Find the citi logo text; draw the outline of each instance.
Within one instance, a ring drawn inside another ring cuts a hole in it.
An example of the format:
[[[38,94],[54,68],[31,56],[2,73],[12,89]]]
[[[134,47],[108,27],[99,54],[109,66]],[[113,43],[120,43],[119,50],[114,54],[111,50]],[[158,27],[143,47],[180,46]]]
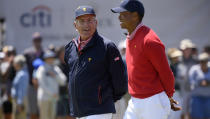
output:
[[[28,28],[29,27],[34,27],[38,26],[43,27],[50,27],[52,25],[52,21],[51,10],[50,8],[44,5],[40,5],[35,7],[34,7],[31,12],[27,12],[22,14],[20,17],[20,24],[24,27]]]

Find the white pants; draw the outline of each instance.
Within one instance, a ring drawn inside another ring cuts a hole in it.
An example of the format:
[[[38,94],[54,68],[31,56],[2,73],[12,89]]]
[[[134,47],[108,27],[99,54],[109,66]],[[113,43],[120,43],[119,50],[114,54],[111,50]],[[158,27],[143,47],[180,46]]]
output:
[[[160,93],[144,99],[142,99],[132,97],[131,98],[129,102],[128,106],[123,119],[167,119],[170,112],[171,107],[170,106],[170,102],[168,97],[165,92],[162,92]]]
[[[92,115],[80,118],[76,118],[79,119],[112,119],[112,113],[107,113],[109,114],[102,114],[96,115]]]
[[[126,104],[124,97],[122,98],[116,102],[115,101],[115,105],[116,113],[112,115],[112,119],[123,119],[123,117],[127,107]]]

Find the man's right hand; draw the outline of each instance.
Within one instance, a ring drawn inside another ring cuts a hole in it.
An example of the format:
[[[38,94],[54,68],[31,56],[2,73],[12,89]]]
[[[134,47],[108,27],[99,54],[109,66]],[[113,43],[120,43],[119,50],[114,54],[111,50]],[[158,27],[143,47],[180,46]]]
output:
[[[207,86],[208,84],[206,80],[202,80],[200,85],[203,86]]]
[[[174,111],[178,111],[182,109],[180,106],[177,106],[179,103],[175,100],[173,98],[169,98],[171,106],[171,109]]]

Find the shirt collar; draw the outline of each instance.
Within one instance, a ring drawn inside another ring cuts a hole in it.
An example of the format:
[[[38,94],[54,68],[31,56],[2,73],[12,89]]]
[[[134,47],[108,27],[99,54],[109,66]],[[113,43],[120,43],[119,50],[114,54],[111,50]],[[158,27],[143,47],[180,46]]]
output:
[[[90,41],[92,37],[89,38],[89,39],[81,41],[81,37],[79,37],[78,41],[78,45],[79,44],[83,43],[86,44]]]
[[[139,29],[144,25],[141,23],[140,22],[133,32],[129,35],[127,35],[127,39],[132,40],[134,37],[138,29]]]
[[[81,37],[79,37],[78,40],[74,39],[73,40],[78,48],[81,43],[83,44],[86,44],[90,41],[92,37],[91,37],[88,39],[84,41],[81,41]]]

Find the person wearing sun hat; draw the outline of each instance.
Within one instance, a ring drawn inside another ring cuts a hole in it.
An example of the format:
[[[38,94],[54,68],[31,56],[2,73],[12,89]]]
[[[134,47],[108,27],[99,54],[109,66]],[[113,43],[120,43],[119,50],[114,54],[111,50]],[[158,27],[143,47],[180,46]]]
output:
[[[195,45],[190,38],[184,38],[184,39],[180,41],[179,49],[181,50],[182,54],[181,60],[177,67],[177,81],[180,86],[180,94],[182,98],[182,108],[181,112],[182,112],[181,118],[189,117],[190,94],[191,92],[189,78],[188,72],[189,74],[189,69],[194,65],[198,63],[197,60],[194,59],[198,59],[193,57],[192,49],[195,48]]]
[[[69,91],[69,97],[70,115],[79,119],[112,119],[112,114],[116,112],[114,104],[117,100],[120,100],[122,96],[126,93],[127,89],[127,84],[126,80],[125,67],[120,54],[117,48],[113,42],[102,36],[97,32],[97,23],[96,14],[92,6],[79,6],[75,11],[75,18],[74,25],[79,36],[75,38],[68,43],[65,47],[65,54],[64,59],[69,68],[69,85],[68,83]]]
[[[205,119],[210,118],[210,106],[209,108],[210,100],[210,92],[209,94],[210,88],[210,68],[208,65],[209,56],[206,52],[202,53],[198,56],[199,64],[194,65],[190,68],[189,73],[189,78],[191,86],[191,90],[192,90],[191,94],[190,107],[190,117],[193,119]]]
[[[142,119],[140,118],[149,119],[167,119],[171,109],[176,110],[180,110],[181,108],[176,106],[177,103],[172,97],[175,91],[174,88],[174,77],[172,72],[169,66],[167,58],[165,52],[165,47],[156,34],[153,30],[142,23],[143,18],[145,13],[144,5],[140,1],[136,0],[123,0],[118,7],[113,8],[110,10],[114,13],[119,13],[119,17],[120,25],[122,29],[127,29],[128,33],[126,41],[126,60],[128,75],[128,86],[129,94],[131,94],[131,98],[124,116],[124,119]]]
[[[167,54],[168,54],[168,58],[170,62],[170,67],[172,71],[175,78],[175,90],[176,90],[173,96],[173,98],[179,102],[181,105],[182,103],[182,96],[180,94],[180,85],[177,79],[177,70],[178,66],[180,63],[181,58],[182,56],[182,52],[177,48],[169,48]],[[182,112],[180,111],[172,111],[170,114],[168,119],[180,119]]]

